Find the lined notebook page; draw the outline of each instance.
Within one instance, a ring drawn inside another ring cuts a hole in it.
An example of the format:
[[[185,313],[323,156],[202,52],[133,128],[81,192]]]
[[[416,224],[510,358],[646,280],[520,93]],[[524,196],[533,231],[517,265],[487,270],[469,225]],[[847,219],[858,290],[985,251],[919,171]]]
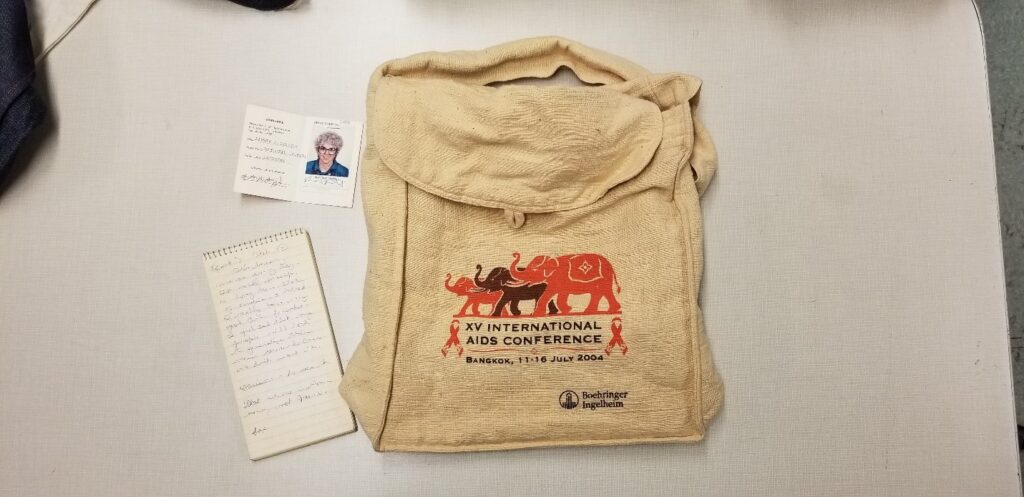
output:
[[[203,254],[205,266],[250,458],[255,460],[354,431],[355,427],[353,416],[338,391],[341,378],[341,367],[308,234],[304,230],[296,229]]]

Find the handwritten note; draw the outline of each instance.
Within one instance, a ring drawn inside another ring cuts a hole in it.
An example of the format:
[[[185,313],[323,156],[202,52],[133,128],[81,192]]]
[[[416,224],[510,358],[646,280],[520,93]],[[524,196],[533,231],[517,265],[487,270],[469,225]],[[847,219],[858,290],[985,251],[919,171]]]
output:
[[[327,118],[308,117],[249,104],[247,109],[240,147],[234,188],[236,192],[284,200],[347,207],[353,206],[356,175],[361,148],[363,123]]]
[[[207,277],[215,306],[236,400],[250,457],[255,460],[354,431],[355,425],[351,412],[338,392],[341,375],[340,363],[308,235],[304,230],[293,230],[204,254]]]

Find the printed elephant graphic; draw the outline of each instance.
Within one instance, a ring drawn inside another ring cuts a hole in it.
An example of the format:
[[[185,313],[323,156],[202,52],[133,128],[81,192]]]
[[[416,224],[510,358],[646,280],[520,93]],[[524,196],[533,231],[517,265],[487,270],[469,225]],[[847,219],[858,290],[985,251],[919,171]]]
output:
[[[501,297],[497,302],[492,311],[491,316],[507,316],[506,307],[507,305],[512,315],[519,316],[521,312],[518,306],[519,302],[525,300],[538,300],[545,292],[548,284],[542,283],[530,283],[522,281],[518,281],[512,277],[508,269],[501,267],[494,267],[485,279],[481,280],[482,265],[476,265],[477,272],[473,279],[476,285],[491,292],[500,293]],[[553,303],[548,300],[549,314],[556,314],[558,310]]]
[[[554,257],[538,255],[524,268],[518,267],[521,256],[519,252],[513,252],[513,262],[509,265],[509,271],[512,278],[533,285],[547,284],[546,289],[538,300],[534,312],[535,316],[540,316],[553,299],[559,311],[566,314],[572,312],[568,302],[569,295],[590,294],[590,301],[583,313],[591,314],[601,312],[598,308],[602,299],[609,301],[606,313],[617,313],[622,309],[615,295],[621,291],[613,267],[606,258],[597,254],[570,254]]]
[[[465,276],[458,278],[454,284],[449,284],[452,276],[449,272],[446,276],[444,284],[446,289],[460,296],[466,297],[466,300],[457,315],[462,316],[466,315],[468,309],[473,316],[481,316],[479,306],[482,304],[491,306],[494,311],[500,310],[496,305],[502,296],[502,291],[491,291],[475,284],[473,279]],[[502,315],[507,315],[507,313],[502,313]]]

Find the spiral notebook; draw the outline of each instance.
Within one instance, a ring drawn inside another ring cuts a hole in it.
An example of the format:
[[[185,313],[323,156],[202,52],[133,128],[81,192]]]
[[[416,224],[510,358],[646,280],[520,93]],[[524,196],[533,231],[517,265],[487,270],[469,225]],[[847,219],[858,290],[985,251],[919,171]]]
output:
[[[204,253],[204,262],[250,459],[255,460],[355,431],[354,417],[338,391],[342,373],[337,349],[309,237],[304,229],[295,229]]]

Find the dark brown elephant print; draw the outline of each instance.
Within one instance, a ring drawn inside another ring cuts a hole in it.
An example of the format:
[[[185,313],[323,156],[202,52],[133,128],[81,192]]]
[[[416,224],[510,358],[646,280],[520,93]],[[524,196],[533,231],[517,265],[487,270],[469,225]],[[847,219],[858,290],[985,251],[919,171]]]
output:
[[[491,317],[501,316],[507,304],[512,315],[519,316],[521,312],[518,306],[520,301],[529,300],[537,301],[545,292],[548,284],[542,283],[532,284],[514,279],[508,268],[500,267],[493,268],[485,279],[481,280],[482,265],[476,265],[477,271],[474,280],[477,286],[493,292],[501,291],[502,296],[494,306]],[[557,314],[558,310],[554,303],[548,300],[548,308],[549,314]]]

